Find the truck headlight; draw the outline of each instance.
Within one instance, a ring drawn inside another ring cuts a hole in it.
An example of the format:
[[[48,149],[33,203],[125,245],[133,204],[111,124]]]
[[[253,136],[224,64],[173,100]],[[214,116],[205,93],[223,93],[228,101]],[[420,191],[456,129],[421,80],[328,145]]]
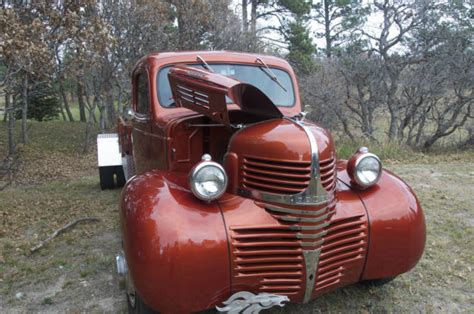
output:
[[[224,169],[221,165],[215,162],[211,161],[211,156],[207,154],[204,154],[201,162],[196,165],[191,171],[189,177],[189,183],[191,190],[196,197],[202,200],[207,201],[213,200],[218,198],[226,191],[228,179]]]
[[[365,147],[361,147],[350,159],[348,163],[348,172],[354,184],[358,187],[364,189],[372,186],[377,183],[381,175],[382,169],[382,165],[379,157],[374,154],[368,152],[368,149]]]

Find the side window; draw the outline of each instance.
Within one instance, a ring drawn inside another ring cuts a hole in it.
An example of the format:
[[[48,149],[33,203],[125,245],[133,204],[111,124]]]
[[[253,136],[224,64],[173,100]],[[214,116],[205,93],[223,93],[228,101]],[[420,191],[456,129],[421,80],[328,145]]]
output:
[[[148,79],[146,73],[140,73],[141,74],[138,74],[136,80],[137,78],[137,100],[136,104],[137,104],[136,112],[141,114],[145,114],[148,115],[149,113],[149,92]]]

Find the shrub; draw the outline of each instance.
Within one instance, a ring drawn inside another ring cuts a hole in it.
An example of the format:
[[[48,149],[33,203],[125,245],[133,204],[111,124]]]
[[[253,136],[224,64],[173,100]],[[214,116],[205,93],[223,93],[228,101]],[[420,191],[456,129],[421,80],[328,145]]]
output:
[[[56,119],[59,117],[60,111],[60,104],[55,92],[50,86],[46,86],[43,84],[34,87],[28,91],[28,104],[27,119],[33,119],[39,121],[44,121]],[[17,119],[21,118],[22,111],[21,110],[22,106],[22,102],[21,98],[19,98],[16,105],[19,110],[17,110]]]

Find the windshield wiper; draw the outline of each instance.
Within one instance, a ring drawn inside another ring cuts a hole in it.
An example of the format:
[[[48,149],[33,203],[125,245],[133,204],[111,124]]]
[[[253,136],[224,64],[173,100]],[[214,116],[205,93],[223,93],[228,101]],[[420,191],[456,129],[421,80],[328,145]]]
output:
[[[259,57],[257,57],[255,62],[257,63],[261,63],[264,67],[265,68],[260,67],[264,73],[268,76],[279,86],[286,92],[287,92],[287,90],[278,79],[277,77],[264,61]]]
[[[210,66],[202,57],[198,55],[196,58],[196,60],[200,62],[204,68],[211,72],[215,72]]]

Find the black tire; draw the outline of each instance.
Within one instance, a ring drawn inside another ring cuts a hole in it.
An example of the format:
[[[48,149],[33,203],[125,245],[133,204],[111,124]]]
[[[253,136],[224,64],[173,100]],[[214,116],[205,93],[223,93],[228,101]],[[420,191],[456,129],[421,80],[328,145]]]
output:
[[[112,189],[115,187],[114,178],[114,167],[99,167],[100,185],[102,190],[108,189]]]
[[[116,186],[118,187],[122,187],[125,185],[126,181],[123,168],[122,166],[117,166],[115,170],[116,178]]]
[[[396,276],[394,277],[390,277],[381,279],[369,280],[362,281],[361,284],[369,286],[382,286],[392,281],[396,278]]]
[[[127,299],[128,311],[129,314],[153,314],[160,313],[153,310],[143,302],[143,301],[139,296],[135,294],[135,302],[134,306],[131,304],[130,299],[128,294],[126,294]]]

